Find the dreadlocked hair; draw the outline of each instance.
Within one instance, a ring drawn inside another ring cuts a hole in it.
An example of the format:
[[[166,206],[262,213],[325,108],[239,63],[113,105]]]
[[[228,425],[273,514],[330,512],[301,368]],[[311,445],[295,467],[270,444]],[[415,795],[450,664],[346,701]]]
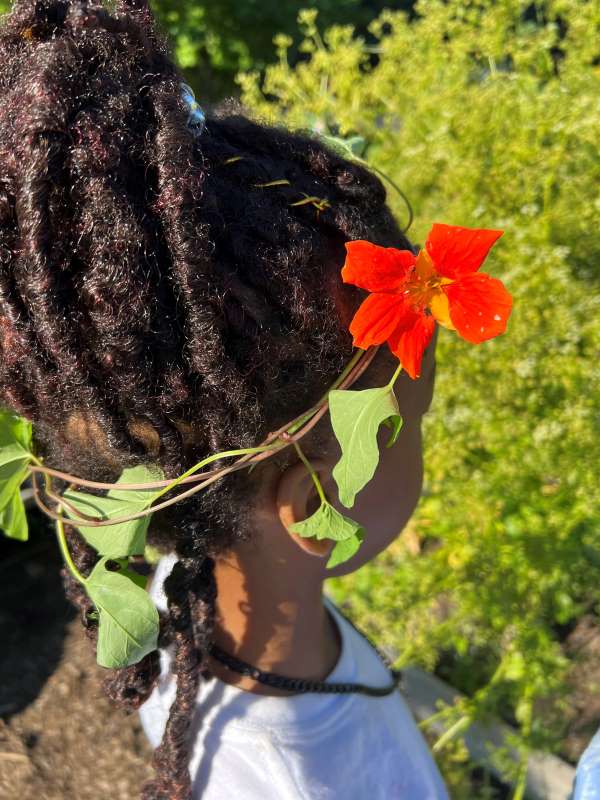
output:
[[[0,24],[0,402],[34,422],[36,445],[46,464],[95,480],[115,480],[126,466],[156,463],[171,478],[212,452],[252,445],[315,402],[350,355],[351,343],[345,327],[360,298],[353,288],[342,286],[339,277],[346,240],[366,238],[379,244],[410,247],[385,206],[385,192],[379,180],[361,166],[348,162],[310,137],[253,122],[231,101],[208,115],[201,137],[189,129],[179,74],[143,0],[107,4],[61,0],[17,0]],[[212,560],[249,533],[250,477],[239,472],[152,521],[149,535],[180,558],[165,585],[169,611],[162,620],[160,644],[173,643],[177,690],[162,742],[155,754],[156,779],[143,789],[146,800],[184,800],[191,796],[187,741],[199,681],[205,671],[217,597]],[[108,677],[106,690],[123,706],[134,709],[148,697],[158,673],[157,652]],[[88,597],[65,575],[66,592],[79,607],[87,634],[95,641],[97,623]],[[86,575],[98,557],[73,529],[67,534],[75,562]]]

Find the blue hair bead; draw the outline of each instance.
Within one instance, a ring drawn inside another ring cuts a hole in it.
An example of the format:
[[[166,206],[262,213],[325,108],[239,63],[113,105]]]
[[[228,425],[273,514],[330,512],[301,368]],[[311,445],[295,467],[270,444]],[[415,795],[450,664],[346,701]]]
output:
[[[206,116],[201,106],[197,101],[193,89],[187,84],[181,83],[182,98],[188,107],[189,111],[187,124],[191,131],[198,135],[200,135],[204,129],[206,122]]]

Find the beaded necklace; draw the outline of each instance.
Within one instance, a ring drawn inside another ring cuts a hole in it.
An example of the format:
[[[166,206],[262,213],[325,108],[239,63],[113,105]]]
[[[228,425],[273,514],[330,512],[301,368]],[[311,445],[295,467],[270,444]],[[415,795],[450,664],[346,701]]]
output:
[[[399,688],[402,677],[401,671],[393,669],[388,659],[356,625],[338,610],[347,622],[371,645],[390,673],[391,680],[388,685],[381,687],[376,687],[354,682],[339,682],[321,681],[287,677],[272,672],[264,671],[250,664],[223,650],[213,643],[210,649],[210,655],[217,661],[231,671],[253,679],[262,684],[269,687],[301,693],[336,694],[348,694],[353,693],[366,695],[372,697],[384,697],[389,695]]]

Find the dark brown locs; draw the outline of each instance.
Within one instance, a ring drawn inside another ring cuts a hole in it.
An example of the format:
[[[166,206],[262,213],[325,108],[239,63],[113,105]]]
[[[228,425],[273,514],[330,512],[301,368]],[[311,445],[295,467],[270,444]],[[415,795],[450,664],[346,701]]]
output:
[[[115,480],[125,466],[155,462],[174,477],[210,453],[251,445],[317,401],[351,354],[351,342],[345,326],[358,298],[338,280],[346,241],[363,237],[382,245],[411,247],[387,211],[382,183],[365,169],[332,153],[312,138],[251,122],[233,102],[210,114],[200,138],[188,130],[179,74],[143,0],[104,5],[60,0],[17,0],[0,24],[0,402],[34,422],[37,447],[47,464],[98,480]],[[180,557],[165,586],[169,606],[161,627],[161,644],[173,644],[177,690],[162,743],[155,753],[156,778],[142,792],[146,800],[191,798],[188,735],[200,679],[206,671],[216,594],[212,559],[250,531],[245,510],[251,477],[237,472],[186,503],[175,505],[160,525],[153,523],[150,536]],[[149,696],[158,673],[157,652],[137,664],[109,675],[107,692],[124,707],[135,708]],[[80,609],[88,635],[94,641],[97,627],[89,600],[67,574],[66,590]],[[97,556],[73,530],[68,537],[78,568],[87,575]],[[305,196],[327,200],[319,207],[297,203]]]

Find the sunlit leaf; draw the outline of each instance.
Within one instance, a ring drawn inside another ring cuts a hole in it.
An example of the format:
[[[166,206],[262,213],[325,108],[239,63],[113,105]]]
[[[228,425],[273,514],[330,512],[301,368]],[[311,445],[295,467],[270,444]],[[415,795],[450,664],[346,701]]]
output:
[[[330,539],[336,541],[344,541],[362,529],[357,523],[341,514],[329,503],[325,500],[312,515],[305,520],[295,523],[289,529],[303,538]]]
[[[351,159],[355,157],[362,158],[364,154],[367,144],[366,140],[360,136],[354,136],[347,138],[333,136],[321,134],[319,138],[332,149],[336,151],[341,155]]]
[[[64,493],[65,499],[81,513],[108,520],[130,515],[148,508],[158,494],[158,490],[145,490],[129,491],[116,488],[109,491],[106,496],[98,497],[85,492],[69,490]],[[150,519],[150,515],[131,521],[109,526],[95,527],[83,524],[78,527],[85,539],[99,554],[112,558],[143,554],[146,540],[146,535]],[[159,480],[163,475],[157,471],[152,471],[144,466],[137,466],[123,471],[118,483],[145,483]],[[66,511],[71,518],[76,519],[74,513]]]
[[[28,537],[28,524],[24,504],[18,489],[14,493],[8,503],[0,513],[0,529],[4,532],[7,537],[21,541],[27,541]]]
[[[311,516],[304,520],[290,526],[291,531],[304,538],[329,539],[336,542],[327,565],[329,567],[335,566],[347,560],[355,554],[364,538],[364,532],[359,524],[341,514],[329,503],[325,500]]]
[[[12,500],[14,495],[27,475],[27,466],[31,459],[31,423],[4,409],[0,411],[0,510],[4,509]]]
[[[331,569],[347,561],[357,553],[364,539],[364,534],[362,530],[358,530],[353,536],[345,540],[337,542],[332,551],[329,559],[327,563],[327,568]]]
[[[158,611],[146,591],[137,584],[126,570],[113,571],[107,568],[108,558],[103,558],[95,567],[86,582],[85,587],[99,614],[99,624],[97,648],[97,660],[99,665],[104,667],[118,669],[138,662],[157,647],[159,624]]]
[[[342,456],[333,471],[333,476],[338,486],[340,501],[348,508],[352,507],[356,496],[372,478],[379,461],[379,448],[377,436],[380,425],[388,421],[392,426],[392,434],[388,443],[388,447],[397,440],[402,423],[396,398],[392,389],[386,386],[360,391],[332,390],[329,395],[330,410],[333,429],[342,450]]]

